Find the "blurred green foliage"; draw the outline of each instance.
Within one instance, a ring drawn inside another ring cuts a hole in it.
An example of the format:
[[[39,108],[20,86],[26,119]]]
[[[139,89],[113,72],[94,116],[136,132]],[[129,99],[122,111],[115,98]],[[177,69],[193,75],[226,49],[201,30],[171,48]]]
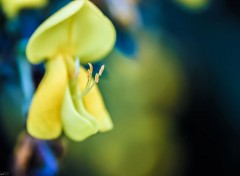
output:
[[[103,175],[128,176],[161,175],[165,176],[170,175],[174,175],[181,170],[180,158],[181,142],[177,140],[177,132],[175,126],[175,113],[177,113],[179,104],[181,103],[181,95],[184,89],[183,76],[180,66],[177,61],[176,57],[164,43],[159,42],[154,35],[139,33],[140,51],[138,60],[130,60],[117,51],[113,51],[111,55],[106,60],[106,69],[109,75],[101,80],[100,85],[105,101],[113,120],[115,126],[113,131],[92,137],[83,143],[73,143],[66,140],[67,149],[66,153],[61,162],[61,176],[70,173],[74,175],[80,174],[105,176]]]

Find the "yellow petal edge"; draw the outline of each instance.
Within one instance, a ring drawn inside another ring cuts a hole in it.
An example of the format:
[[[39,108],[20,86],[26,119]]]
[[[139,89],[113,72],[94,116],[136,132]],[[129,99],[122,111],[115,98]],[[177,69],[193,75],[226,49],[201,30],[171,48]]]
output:
[[[77,141],[81,141],[94,134],[98,131],[98,125],[95,119],[89,115],[83,112],[80,114],[77,109],[75,109],[72,99],[72,95],[71,95],[69,87],[67,87],[64,100],[63,103],[61,114],[63,124],[63,128],[66,135],[67,136],[71,139]],[[78,100],[81,101],[81,100],[82,99]]]
[[[52,58],[57,53],[68,53],[74,57],[78,56],[83,63],[96,61],[100,59],[110,52],[113,47],[115,42],[116,34],[115,29],[111,22],[107,19],[97,7],[87,0],[79,0],[77,1],[73,1],[68,4],[46,20],[45,22],[41,24],[34,34],[33,34],[28,43],[26,53],[28,58],[30,62],[34,64],[42,62],[44,59],[48,59]]]
[[[47,62],[46,67],[46,72],[43,79],[40,84],[35,94],[34,94],[32,102],[29,111],[27,122],[27,132],[34,137],[42,139],[50,139],[57,138],[61,133],[62,129],[62,125],[60,117],[60,113],[62,105],[62,100],[64,96],[66,88],[67,82],[67,72],[65,66],[64,60],[60,57]]]

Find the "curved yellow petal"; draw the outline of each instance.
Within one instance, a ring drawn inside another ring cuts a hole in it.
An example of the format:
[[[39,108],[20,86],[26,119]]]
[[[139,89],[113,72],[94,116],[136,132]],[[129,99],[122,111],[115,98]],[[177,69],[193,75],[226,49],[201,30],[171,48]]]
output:
[[[67,86],[61,112],[62,120],[63,124],[63,128],[66,135],[67,136],[71,139],[77,141],[81,141],[94,134],[98,131],[98,126],[96,120],[89,115],[82,111],[81,107],[80,108],[80,112],[78,112],[77,107],[76,109],[73,102],[73,98],[76,98],[78,102],[79,100],[80,106],[81,106],[82,101],[80,98],[76,97],[72,97],[69,87]]]
[[[63,99],[66,88],[67,82],[67,73],[64,61],[61,56],[60,57],[50,60],[46,63],[46,72],[43,79],[40,84],[33,98],[29,112],[27,120],[27,131],[33,136],[37,138],[44,139],[51,139],[56,138],[60,135],[62,128],[60,114]]]
[[[28,8],[39,8],[45,6],[47,4],[47,0],[2,0],[0,1],[3,8],[4,13],[9,17],[11,18],[17,15],[17,14],[21,9]]]
[[[99,127],[99,131],[104,132],[112,129],[113,128],[113,124],[109,114],[105,107],[104,102],[102,98],[101,94],[96,84],[90,91],[83,99],[84,106],[89,113],[95,117],[98,123]],[[81,89],[83,90],[87,82],[87,77],[86,70],[82,67],[81,66],[79,77],[79,84]]]
[[[51,58],[57,53],[57,49],[61,47],[65,47],[67,45],[68,35],[68,29],[70,25],[70,17],[77,13],[78,10],[82,7],[84,0],[80,0],[76,1],[73,1],[61,9],[50,17],[43,23],[40,25],[31,37],[28,43],[26,50],[27,57],[30,62],[33,63],[39,63],[43,61],[43,60],[47,58]],[[72,53],[68,53],[69,55]]]
[[[71,2],[46,20],[36,31],[31,37],[27,47],[27,55],[30,62],[34,63],[38,63],[47,58],[48,59],[57,53],[67,53],[73,56],[77,56],[81,58],[81,62],[91,62],[99,59],[103,57],[110,52],[114,44],[115,40],[115,30],[111,22],[103,15],[101,11],[96,8],[92,3],[87,0],[77,0]]]
[[[82,63],[94,62],[101,59],[109,53],[112,49],[115,43],[116,35],[115,29],[113,25],[109,19],[105,17],[101,11],[94,5],[89,1],[86,0],[84,5],[81,10],[76,15],[73,26],[73,42],[76,49],[76,55],[80,57]]]

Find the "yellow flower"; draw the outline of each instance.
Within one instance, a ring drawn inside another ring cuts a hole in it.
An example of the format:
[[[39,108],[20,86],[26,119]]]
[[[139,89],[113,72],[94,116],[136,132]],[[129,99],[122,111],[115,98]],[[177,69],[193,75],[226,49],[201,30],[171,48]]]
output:
[[[196,10],[196,11],[205,9],[209,4],[210,2],[210,0],[175,0],[176,2],[180,4],[184,7],[189,9]]]
[[[42,62],[46,59],[46,72],[33,98],[27,121],[27,130],[34,137],[42,139],[53,139],[58,137],[63,129],[66,135],[70,138],[76,141],[81,141],[99,131],[106,131],[112,129],[112,123],[109,115],[105,107],[100,93],[96,85],[104,67],[96,74],[95,80],[91,80],[93,67],[90,63],[90,69],[86,72],[83,67],[79,68],[79,60],[83,63],[92,62],[99,60],[110,52],[115,42],[115,30],[111,22],[88,0],[77,0],[70,3],[46,20],[35,32],[30,39],[28,44],[26,53],[30,62],[36,64]]]
[[[1,5],[5,14],[9,17],[11,18],[17,15],[21,9],[26,8],[40,8],[46,5],[47,4],[47,0],[0,0]]]

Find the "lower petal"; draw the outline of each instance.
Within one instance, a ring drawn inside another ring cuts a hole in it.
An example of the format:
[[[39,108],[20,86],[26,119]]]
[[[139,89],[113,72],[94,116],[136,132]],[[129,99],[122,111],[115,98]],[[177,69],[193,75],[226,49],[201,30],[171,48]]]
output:
[[[98,123],[100,132],[104,132],[112,129],[113,128],[113,124],[109,114],[104,104],[104,102],[100,92],[97,85],[95,85],[89,92],[86,96],[83,97],[83,101],[85,109],[93,116],[95,117]],[[87,75],[86,71],[82,66],[80,71],[79,78],[79,83],[82,90],[83,90],[87,82]]]
[[[33,136],[37,138],[44,139],[52,139],[56,138],[61,134],[62,126],[60,116],[60,110],[62,106],[63,99],[66,88],[67,82],[67,73],[66,68],[63,57],[56,57],[58,58],[48,60],[46,66],[46,72],[43,79],[40,84],[33,98],[28,117],[27,122],[27,131]]]
[[[78,103],[79,107],[77,108],[74,106],[73,99],[74,98],[78,99],[78,97],[76,97],[72,96],[70,91],[69,86],[68,86],[65,93],[65,97],[63,102],[61,114],[63,123],[63,128],[66,135],[67,136],[71,139],[77,141],[81,141],[94,134],[98,131],[98,126],[96,120],[89,114],[83,111],[82,106],[82,100],[79,98]],[[82,112],[77,112],[80,111]]]

